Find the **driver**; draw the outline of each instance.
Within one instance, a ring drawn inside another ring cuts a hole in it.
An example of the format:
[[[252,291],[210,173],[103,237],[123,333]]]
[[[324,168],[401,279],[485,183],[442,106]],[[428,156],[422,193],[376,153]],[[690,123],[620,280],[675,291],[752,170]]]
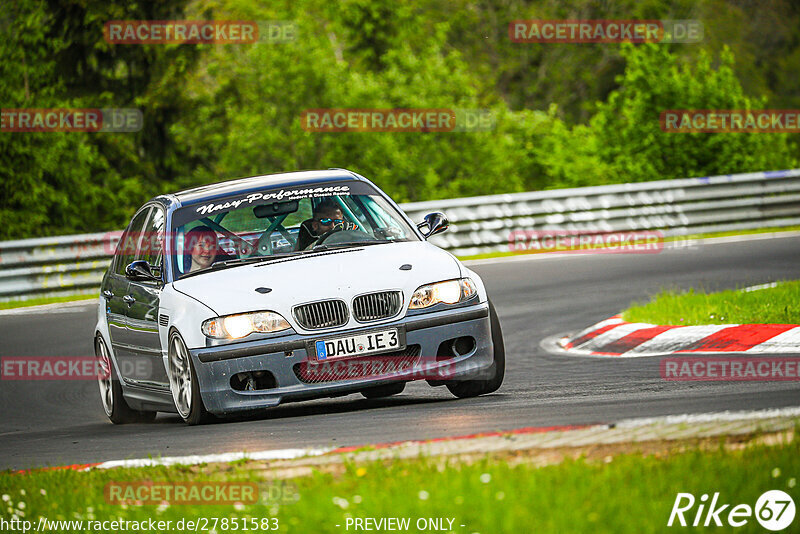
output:
[[[332,198],[326,198],[314,208],[311,225],[314,237],[318,237],[332,230],[335,225],[344,224],[345,222],[341,208]]]
[[[301,224],[301,234],[298,244],[298,250],[306,249],[318,238],[340,226],[342,230],[354,230],[358,229],[358,225],[345,220],[340,206],[334,199],[329,197],[323,200],[313,208],[312,219]],[[302,235],[305,233],[310,234],[306,236]]]

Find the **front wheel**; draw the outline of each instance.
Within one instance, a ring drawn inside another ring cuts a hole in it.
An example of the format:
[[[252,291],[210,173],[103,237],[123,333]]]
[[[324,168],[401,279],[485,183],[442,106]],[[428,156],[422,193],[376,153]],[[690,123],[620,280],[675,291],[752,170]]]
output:
[[[201,398],[197,377],[187,348],[181,337],[177,332],[173,331],[170,335],[168,355],[170,388],[177,411],[186,424],[193,425],[201,424],[210,420],[211,416],[206,410]]]
[[[107,346],[99,335],[95,340],[95,350],[98,363],[98,380],[103,408],[105,413],[114,424],[121,424],[145,422],[150,422],[154,420],[157,412],[134,410],[128,406],[123,396],[121,386],[115,374],[111,358]]]
[[[500,387],[504,379],[505,363],[505,352],[503,339],[499,319],[495,309],[491,301],[488,301],[489,309],[491,337],[493,345],[493,353],[495,372],[492,378],[485,380],[471,380],[456,382],[451,382],[446,384],[449,391],[458,398],[466,398],[473,397],[494,392]]]

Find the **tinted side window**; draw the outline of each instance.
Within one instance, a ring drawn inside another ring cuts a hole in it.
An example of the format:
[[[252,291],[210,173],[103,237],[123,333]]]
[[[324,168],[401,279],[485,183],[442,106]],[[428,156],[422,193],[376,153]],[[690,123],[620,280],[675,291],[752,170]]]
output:
[[[159,266],[162,261],[164,240],[165,220],[165,215],[164,210],[159,207],[152,207],[151,214],[145,226],[141,239],[137,248],[136,259],[148,261],[153,266]]]
[[[117,248],[115,262],[115,273],[124,276],[125,274],[125,267],[132,262],[139,247],[139,242],[142,237],[144,226],[151,208],[146,208],[135,215],[125,232]]]

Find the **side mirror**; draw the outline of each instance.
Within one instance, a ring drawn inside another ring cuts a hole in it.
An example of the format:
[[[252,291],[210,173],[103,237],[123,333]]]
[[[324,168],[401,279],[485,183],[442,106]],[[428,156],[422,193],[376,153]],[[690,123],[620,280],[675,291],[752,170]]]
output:
[[[449,228],[449,222],[444,213],[438,212],[434,212],[424,216],[424,221],[416,225],[427,239],[432,236],[443,232]],[[424,227],[428,230],[423,230]]]
[[[127,277],[128,278],[134,281],[160,281],[161,277],[160,268],[151,266],[146,260],[136,260],[126,266],[125,272]]]

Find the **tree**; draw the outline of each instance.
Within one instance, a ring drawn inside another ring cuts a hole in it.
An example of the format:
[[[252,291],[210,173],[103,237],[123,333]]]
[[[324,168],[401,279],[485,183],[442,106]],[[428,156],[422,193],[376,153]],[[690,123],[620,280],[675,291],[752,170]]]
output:
[[[694,64],[681,60],[664,45],[649,44],[622,48],[627,63],[624,73],[618,80],[619,85],[606,102],[597,103],[597,112],[586,126],[579,125],[569,128],[556,120],[550,133],[535,150],[545,169],[551,184],[575,186],[606,183],[629,182],[788,168],[798,165],[797,151],[789,134],[769,133],[668,133],[661,131],[659,116],[662,111],[673,109],[760,109],[766,105],[766,98],[752,98],[745,95],[733,69],[734,57],[728,49],[723,49],[716,66],[709,53],[701,53]]]

